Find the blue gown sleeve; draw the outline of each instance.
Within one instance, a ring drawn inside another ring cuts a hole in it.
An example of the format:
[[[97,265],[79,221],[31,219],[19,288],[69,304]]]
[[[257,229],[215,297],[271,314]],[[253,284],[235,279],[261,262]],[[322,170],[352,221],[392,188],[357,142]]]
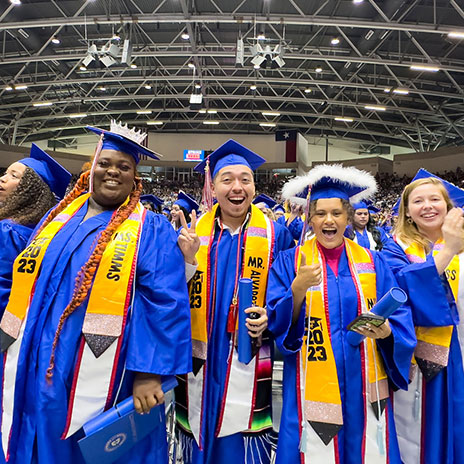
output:
[[[380,235],[380,239],[383,245],[384,243],[384,246],[386,242],[390,239],[386,232],[383,228],[379,227],[377,227],[378,232],[379,230]]]
[[[2,220],[0,223],[0,317],[2,316],[8,302],[12,283],[12,270],[14,261],[18,255],[25,248],[30,235],[33,230],[28,227],[16,224],[9,220]]]
[[[291,223],[287,225],[287,227],[292,236],[294,240],[299,240],[303,229],[303,222],[301,218],[300,217],[296,217]]]
[[[409,373],[412,356],[416,345],[416,339],[413,321],[411,311],[408,305],[403,305],[394,312],[389,318],[389,322],[392,332],[391,336],[376,341],[383,359],[386,371],[390,380],[396,388],[407,389],[409,381]],[[397,287],[398,285],[392,271],[389,268],[383,256],[379,253],[375,253],[374,260],[377,278],[377,301],[393,287]]]
[[[271,268],[268,281],[267,296],[268,328],[274,336],[278,349],[285,355],[297,352],[301,348],[305,327],[305,300],[303,303],[299,318],[296,324],[292,325],[293,303],[293,297],[291,289],[291,285],[296,275],[294,269],[295,249],[290,249],[280,253]]]
[[[191,361],[192,357],[191,338],[190,311],[183,255],[177,245],[177,234],[164,217],[148,212],[144,225],[141,238],[137,268],[135,294],[131,318],[126,366],[130,371],[169,375],[191,372]]]
[[[429,255],[424,263],[410,263],[406,255],[400,246],[390,239],[387,242],[381,252],[394,273],[400,286],[408,295],[409,301],[413,314],[414,322],[416,326],[428,327],[436,327],[453,325],[457,325],[459,322],[458,314],[455,305],[449,305],[446,291],[450,291],[447,281],[441,278],[437,271],[433,257]]]
[[[286,250],[295,246],[295,243],[290,233],[286,227],[278,223],[274,222],[275,236],[274,255],[274,259],[278,255],[280,251]]]

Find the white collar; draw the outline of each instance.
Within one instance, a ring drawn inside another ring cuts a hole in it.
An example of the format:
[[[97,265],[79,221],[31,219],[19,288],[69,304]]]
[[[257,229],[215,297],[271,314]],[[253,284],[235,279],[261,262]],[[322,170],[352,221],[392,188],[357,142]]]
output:
[[[233,236],[238,234],[241,230],[247,223],[250,217],[250,212],[248,212],[243,222],[237,229],[233,230],[227,225],[223,223],[222,224],[222,228],[225,230],[229,231],[230,235]],[[216,218],[216,222],[220,228],[221,226],[220,216],[219,216],[217,217]]]

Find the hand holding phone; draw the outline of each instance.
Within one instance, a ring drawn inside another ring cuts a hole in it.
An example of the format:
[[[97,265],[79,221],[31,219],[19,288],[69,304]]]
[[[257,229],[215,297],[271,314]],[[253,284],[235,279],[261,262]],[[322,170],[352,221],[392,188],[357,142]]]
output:
[[[370,313],[364,313],[360,315],[351,322],[347,327],[347,329],[356,332],[356,329],[367,327],[368,323],[373,325],[379,327],[384,324],[386,319],[384,317],[368,312]]]

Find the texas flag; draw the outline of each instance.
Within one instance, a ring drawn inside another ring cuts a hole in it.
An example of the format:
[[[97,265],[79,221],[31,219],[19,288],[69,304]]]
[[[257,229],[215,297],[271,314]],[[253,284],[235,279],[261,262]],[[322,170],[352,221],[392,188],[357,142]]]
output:
[[[296,154],[297,138],[298,130],[281,130],[275,132],[275,142],[284,141],[286,142],[286,149],[285,162],[296,162]]]

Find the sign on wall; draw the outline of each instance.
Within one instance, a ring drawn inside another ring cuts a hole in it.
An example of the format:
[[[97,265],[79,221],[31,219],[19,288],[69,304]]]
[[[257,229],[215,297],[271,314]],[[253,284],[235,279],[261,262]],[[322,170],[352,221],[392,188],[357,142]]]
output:
[[[203,160],[204,158],[204,154],[205,154],[204,150],[199,150],[185,149],[184,151],[184,155],[183,160],[186,161],[193,161],[198,162]]]

